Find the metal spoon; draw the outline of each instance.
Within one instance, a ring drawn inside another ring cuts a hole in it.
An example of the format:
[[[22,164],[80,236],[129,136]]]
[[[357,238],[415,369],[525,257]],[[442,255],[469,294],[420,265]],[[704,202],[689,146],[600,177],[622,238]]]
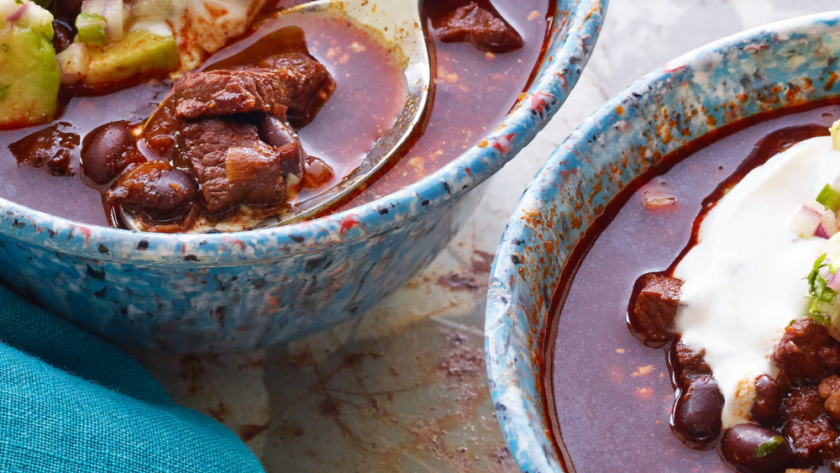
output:
[[[314,218],[358,189],[391,159],[400,152],[413,133],[423,122],[424,114],[429,103],[433,85],[431,81],[431,61],[422,20],[420,0],[317,0],[276,13],[278,17],[313,12],[331,12],[345,16],[364,26],[378,30],[386,42],[401,56],[397,64],[404,64],[403,72],[407,88],[407,94],[404,106],[397,118],[393,127],[376,142],[359,167],[335,186],[305,201],[296,204],[280,214],[252,225],[238,228],[226,228],[225,230],[254,228],[287,224]],[[149,228],[126,212],[120,209],[123,222],[131,229],[143,231]],[[211,226],[194,230],[223,229],[210,224]]]

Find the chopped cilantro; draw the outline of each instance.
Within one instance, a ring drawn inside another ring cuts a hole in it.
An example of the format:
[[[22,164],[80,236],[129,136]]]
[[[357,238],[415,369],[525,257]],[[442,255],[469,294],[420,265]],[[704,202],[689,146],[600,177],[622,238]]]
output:
[[[814,263],[812,270],[806,279],[807,279],[809,287],[809,293],[814,299],[826,302],[833,302],[834,299],[838,293],[827,287],[827,281],[819,273],[820,269],[827,266],[825,259],[827,258],[827,254],[822,254]]]
[[[830,317],[820,310],[821,303],[825,303],[830,304],[834,302],[837,296],[837,292],[827,286],[828,281],[819,274],[820,269],[828,265],[824,262],[828,254],[822,254],[816,261],[811,272],[807,278],[809,290],[809,294],[813,299],[809,312],[811,318],[826,326],[830,326]]]
[[[6,85],[0,84],[0,101],[1,101],[5,100],[8,95],[8,89],[12,86],[10,85]]]
[[[780,436],[775,436],[770,439],[764,442],[758,446],[755,456],[756,459],[760,459],[775,452],[784,442],[784,438]]]
[[[15,0],[15,3],[21,5],[25,2],[22,0]]]
[[[825,314],[813,305],[809,310],[808,317],[817,322],[823,325],[828,328],[831,326],[831,322],[829,316]]]
[[[2,49],[4,52],[8,52],[9,48],[9,45],[5,43],[3,43],[0,47],[2,47]]]

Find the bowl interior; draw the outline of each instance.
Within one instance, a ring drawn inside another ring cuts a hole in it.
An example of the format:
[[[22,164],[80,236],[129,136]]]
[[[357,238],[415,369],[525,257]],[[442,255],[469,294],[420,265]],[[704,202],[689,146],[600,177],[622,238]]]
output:
[[[592,221],[603,211],[605,205],[634,178],[662,162],[666,155],[714,130],[755,115],[840,95],[833,57],[840,53],[840,11],[781,22],[721,40],[680,57],[649,74],[609,101],[579,127],[549,159],[519,203],[497,252],[488,296],[486,338],[488,373],[498,418],[513,455],[523,471],[563,472],[557,446],[551,435],[542,382],[543,345],[551,323],[550,307],[565,261]]]
[[[595,43],[602,22],[605,3],[600,0],[556,0],[557,10],[549,46],[536,77],[525,96],[483,141],[435,173],[402,190],[365,205],[316,220],[293,225],[229,234],[149,234],[85,225],[36,211],[0,198],[0,232],[35,245],[64,253],[106,261],[131,261],[157,265],[225,266],[243,264],[300,254],[318,253],[327,248],[365,239],[369,235],[377,235],[403,225],[406,219],[415,219],[446,205],[473,189],[497,171],[531,141],[564,102],[579,77]],[[196,255],[199,261],[185,262],[181,256],[186,253]],[[103,244],[107,252],[99,251]]]

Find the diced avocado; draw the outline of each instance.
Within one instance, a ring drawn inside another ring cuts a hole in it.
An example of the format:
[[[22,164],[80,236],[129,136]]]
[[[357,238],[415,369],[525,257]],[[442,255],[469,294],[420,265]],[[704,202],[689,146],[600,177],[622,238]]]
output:
[[[53,35],[52,22],[54,18],[50,12],[41,7],[36,3],[31,3],[25,0],[0,0],[0,30],[4,30],[10,25],[9,18],[18,18],[10,23],[15,27],[33,30],[48,36],[51,41]]]
[[[124,81],[131,78],[158,72],[168,72],[176,69],[180,61],[174,36],[158,29],[148,28],[142,26],[130,29],[122,41],[104,46],[98,45],[92,45],[88,47],[88,51],[90,59],[88,70],[83,82],[89,86],[93,86]]]
[[[130,11],[121,0],[83,0],[80,14],[76,18],[76,26],[79,33],[77,41],[87,43],[115,43],[124,39],[126,23],[130,16]]]
[[[105,43],[106,39],[105,26],[106,22],[105,18],[97,14],[82,12],[77,16],[75,24],[78,31],[78,42],[89,44],[92,43]]]
[[[53,18],[51,14],[36,4],[31,2],[27,4],[23,14],[13,22],[7,22],[10,15],[2,13],[13,12],[22,5],[12,0],[0,0],[0,63],[0,129],[16,128],[48,122],[54,117],[57,109],[59,88],[61,83],[61,75],[51,41],[54,34],[51,23]]]
[[[829,184],[826,184],[817,197],[817,202],[823,205],[826,210],[836,211],[840,206],[840,193]]]

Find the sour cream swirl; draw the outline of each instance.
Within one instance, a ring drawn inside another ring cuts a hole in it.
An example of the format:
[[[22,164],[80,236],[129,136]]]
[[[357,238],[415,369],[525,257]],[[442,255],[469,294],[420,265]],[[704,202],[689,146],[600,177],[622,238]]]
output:
[[[684,281],[676,325],[683,341],[696,350],[703,350],[725,400],[722,418],[724,428],[747,421],[755,395],[754,380],[760,374],[777,375],[777,369],[769,358],[776,342],[792,319],[806,315],[809,304],[807,283],[803,279],[810,271],[824,241],[820,238],[801,238],[789,228],[791,218],[805,201],[813,200],[823,186],[840,173],[840,151],[832,150],[831,137],[819,137],[802,142],[779,154],[749,173],[723,197],[704,219],[699,230],[699,243],[689,251],[675,269],[674,276]]]

